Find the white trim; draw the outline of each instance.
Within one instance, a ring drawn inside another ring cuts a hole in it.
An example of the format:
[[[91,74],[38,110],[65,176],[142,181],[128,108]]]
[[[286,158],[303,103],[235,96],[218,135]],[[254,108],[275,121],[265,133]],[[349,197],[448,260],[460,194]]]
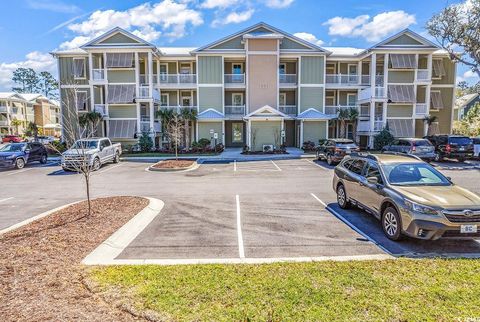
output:
[[[234,96],[236,95],[240,95],[242,99],[241,100],[242,104],[240,104],[240,106],[244,106],[245,104],[244,97],[244,93],[242,92],[232,92],[231,95],[232,104],[230,105],[235,106],[237,106],[234,103]]]
[[[222,83],[218,84],[208,84],[201,83],[197,84],[198,86],[199,87],[223,87],[223,84]]]

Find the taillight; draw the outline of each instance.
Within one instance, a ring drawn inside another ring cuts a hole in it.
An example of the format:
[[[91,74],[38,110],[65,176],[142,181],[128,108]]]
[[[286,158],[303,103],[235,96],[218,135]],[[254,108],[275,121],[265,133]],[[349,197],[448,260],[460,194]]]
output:
[[[416,147],[414,146],[412,146],[411,151],[414,152],[416,151]]]
[[[450,152],[451,151],[451,147],[450,144],[447,144],[445,147],[446,152]]]

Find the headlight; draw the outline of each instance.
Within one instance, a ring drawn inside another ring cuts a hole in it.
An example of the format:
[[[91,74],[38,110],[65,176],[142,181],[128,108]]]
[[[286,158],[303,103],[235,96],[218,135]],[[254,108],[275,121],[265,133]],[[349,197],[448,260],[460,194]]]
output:
[[[407,209],[411,210],[411,211],[423,214],[432,215],[438,215],[439,213],[440,212],[436,209],[432,207],[416,203],[409,200],[405,200],[405,204],[407,207]]]

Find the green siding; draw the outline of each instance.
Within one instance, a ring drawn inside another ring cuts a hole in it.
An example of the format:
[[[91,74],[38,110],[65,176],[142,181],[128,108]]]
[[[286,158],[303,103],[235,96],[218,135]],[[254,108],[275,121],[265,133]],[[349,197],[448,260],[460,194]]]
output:
[[[324,62],[325,56],[301,56],[301,84],[324,84]]]
[[[413,111],[413,106],[411,105],[388,105],[387,110],[387,117],[412,117]]]
[[[302,44],[287,38],[283,38],[281,42],[280,49],[301,49],[299,50],[312,49]]]
[[[88,69],[89,71],[88,57],[84,57],[85,61],[85,71],[86,79],[74,79],[73,74],[73,57],[59,57],[59,73],[60,83],[63,85],[88,85]]]
[[[212,47],[212,49],[244,49],[244,44],[242,44],[242,36],[239,36]]]
[[[198,84],[222,84],[223,82],[222,60],[222,56],[198,56]]]
[[[445,69],[446,73],[447,74],[440,79],[434,79],[432,80],[432,84],[454,84],[455,76],[455,63],[454,63],[448,58],[443,58],[443,62]]]
[[[199,107],[199,111],[201,112],[207,109],[212,108],[216,109],[218,111],[223,113],[223,106],[222,97],[223,87],[198,87],[199,97],[199,101],[198,103]]]
[[[432,87],[432,91],[437,90],[441,91],[444,108],[439,110],[438,112],[431,110],[430,114],[438,117],[437,122],[439,123],[440,133],[450,133],[451,122],[453,106],[452,105],[453,102],[454,88],[436,88]]]
[[[327,121],[305,121],[303,124],[303,141],[305,142],[307,141],[311,141],[317,144],[318,144],[320,139],[321,140],[326,139],[327,127]]]
[[[280,142],[275,142],[275,133],[280,141],[281,129],[281,121],[251,121],[251,139],[252,149],[256,151],[262,150],[264,145],[272,144],[280,147]]]
[[[409,36],[405,34],[400,36],[385,44],[386,45],[423,45],[422,43],[416,40]]]
[[[109,70],[107,75],[109,83],[135,83],[135,71],[133,70]]]
[[[218,133],[218,138],[217,143],[223,143],[223,138],[222,140],[223,135],[222,128],[222,122],[198,122],[198,139],[206,138],[212,141],[212,145],[214,143],[212,138],[213,136],[214,135],[210,134],[210,130],[213,129],[215,133]]]
[[[389,71],[388,74],[388,82],[391,83],[413,83],[414,81],[414,72],[413,70],[411,71]]]
[[[122,43],[135,44],[139,44],[139,42],[121,33],[117,33],[100,42],[101,43],[111,44],[112,43]]]
[[[109,105],[109,116],[112,118],[135,118],[137,117],[136,110],[136,106],[132,105],[128,106],[123,106]]]
[[[323,105],[323,93],[324,89],[321,87],[299,87],[300,95],[300,113],[310,108],[315,108],[319,111],[322,112],[324,108]]]

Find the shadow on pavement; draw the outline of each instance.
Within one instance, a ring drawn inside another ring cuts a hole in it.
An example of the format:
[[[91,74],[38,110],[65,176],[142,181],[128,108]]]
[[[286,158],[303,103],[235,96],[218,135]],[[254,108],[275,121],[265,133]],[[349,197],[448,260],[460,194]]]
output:
[[[316,160],[315,159],[311,161],[313,162],[319,166],[327,170],[332,170],[334,169],[336,165],[331,165],[333,166],[328,165],[325,161],[321,160],[322,161]]]
[[[78,175],[79,173],[72,171],[66,171],[62,169],[60,169],[55,171],[54,171],[47,174],[49,176],[57,176],[74,175]]]
[[[328,206],[337,217],[370,238],[375,243],[393,256],[404,257],[471,257],[480,258],[480,240],[466,239],[462,240],[448,239],[440,239],[435,241],[421,240],[407,237],[399,242],[395,242],[388,239],[384,234],[379,221],[371,215],[365,212],[355,208],[347,210],[341,209],[337,203],[330,203]]]

